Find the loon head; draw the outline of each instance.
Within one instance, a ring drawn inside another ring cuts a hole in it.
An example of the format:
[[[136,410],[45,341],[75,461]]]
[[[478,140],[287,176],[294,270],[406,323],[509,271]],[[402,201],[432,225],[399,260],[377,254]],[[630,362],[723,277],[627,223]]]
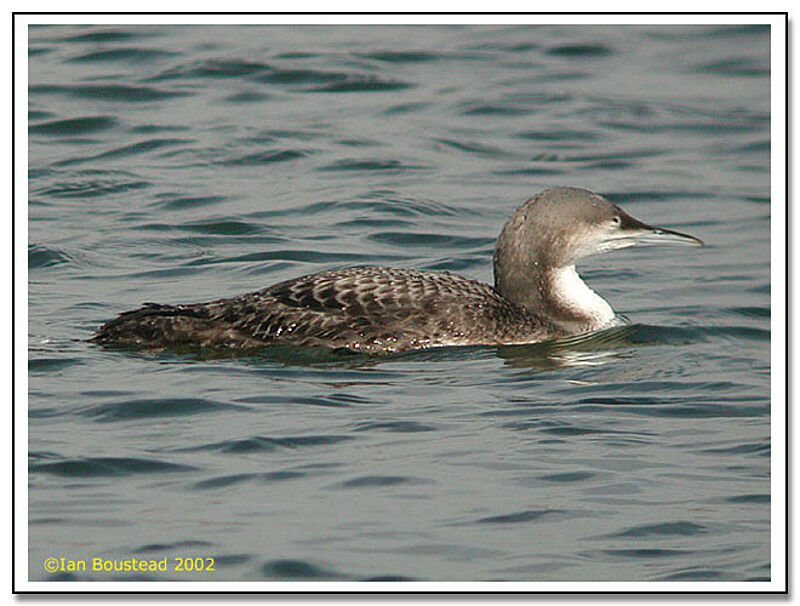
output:
[[[703,245],[702,241],[692,236],[667,229],[654,227],[640,221],[601,196],[584,189],[565,187],[559,187],[546,190],[523,203],[506,223],[498,239],[494,257],[495,287],[499,293],[537,314],[571,319],[562,322],[574,331],[577,325],[593,328],[614,318],[613,309],[582,282],[575,271],[576,263],[594,254],[644,244],[678,244]]]
[[[512,246],[525,252],[527,260],[556,267],[570,266],[583,259],[595,254],[642,244],[678,244],[703,245],[702,241],[692,236],[666,229],[653,227],[631,216],[622,209],[601,196],[584,189],[564,187],[548,189],[525,202],[512,216],[503,229],[498,245]]]

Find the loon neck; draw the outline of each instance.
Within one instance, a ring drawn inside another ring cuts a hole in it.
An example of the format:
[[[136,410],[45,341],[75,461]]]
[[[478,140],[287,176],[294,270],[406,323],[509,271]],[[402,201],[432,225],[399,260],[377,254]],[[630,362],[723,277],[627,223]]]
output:
[[[581,278],[573,265],[545,271],[541,277],[539,289],[542,294],[542,308],[547,316],[560,327],[571,332],[584,332],[601,329],[613,325],[616,315],[609,303],[589,287]]]
[[[546,319],[568,334],[573,334],[597,330],[611,326],[615,323],[616,315],[609,303],[589,287],[581,278],[573,265],[558,267],[542,267],[539,263],[528,267],[529,271],[524,277],[518,275],[513,283],[508,280],[496,280],[496,287],[499,293],[524,308],[531,313]]]

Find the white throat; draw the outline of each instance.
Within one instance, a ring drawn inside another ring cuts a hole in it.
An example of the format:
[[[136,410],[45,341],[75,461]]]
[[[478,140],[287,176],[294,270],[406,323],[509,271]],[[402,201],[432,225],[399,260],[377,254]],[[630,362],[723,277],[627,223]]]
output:
[[[576,271],[575,266],[573,265],[553,270],[549,282],[552,299],[559,309],[566,312],[563,321],[556,316],[555,320],[565,328],[581,332],[597,330],[611,326],[615,324],[616,314],[608,303],[585,283]]]

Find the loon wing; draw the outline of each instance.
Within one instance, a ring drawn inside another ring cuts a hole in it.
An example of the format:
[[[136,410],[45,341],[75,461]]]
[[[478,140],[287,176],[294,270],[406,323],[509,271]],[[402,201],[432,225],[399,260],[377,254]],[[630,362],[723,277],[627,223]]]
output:
[[[278,341],[303,345],[323,345],[363,350],[409,347],[412,341],[419,344],[426,331],[436,333],[441,331],[430,325],[444,322],[440,312],[449,301],[443,283],[454,278],[467,281],[448,274],[372,267],[362,267],[314,274],[279,283],[252,295],[243,297],[236,311],[237,319],[231,318],[233,327],[258,339],[274,342]]]

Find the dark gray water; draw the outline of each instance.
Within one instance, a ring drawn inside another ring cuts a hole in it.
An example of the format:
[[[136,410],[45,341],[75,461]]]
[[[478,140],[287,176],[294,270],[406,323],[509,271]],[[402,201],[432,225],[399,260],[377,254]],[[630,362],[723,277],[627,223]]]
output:
[[[769,29],[765,27],[265,27],[31,27],[29,65],[29,579],[326,580],[769,580],[770,346]],[[710,244],[704,248],[644,248],[601,256],[581,269],[588,282],[631,320],[629,326],[569,344],[448,349],[378,359],[281,349],[245,358],[203,359],[190,355],[106,351],[84,341],[102,322],[145,301],[192,302],[247,292],[308,272],[364,264],[450,270],[490,282],[493,242],[504,220],[527,197],[553,185],[575,185],[599,192],[647,222],[694,234]],[[214,573],[46,573],[44,558],[156,559],[184,555],[214,557]]]

